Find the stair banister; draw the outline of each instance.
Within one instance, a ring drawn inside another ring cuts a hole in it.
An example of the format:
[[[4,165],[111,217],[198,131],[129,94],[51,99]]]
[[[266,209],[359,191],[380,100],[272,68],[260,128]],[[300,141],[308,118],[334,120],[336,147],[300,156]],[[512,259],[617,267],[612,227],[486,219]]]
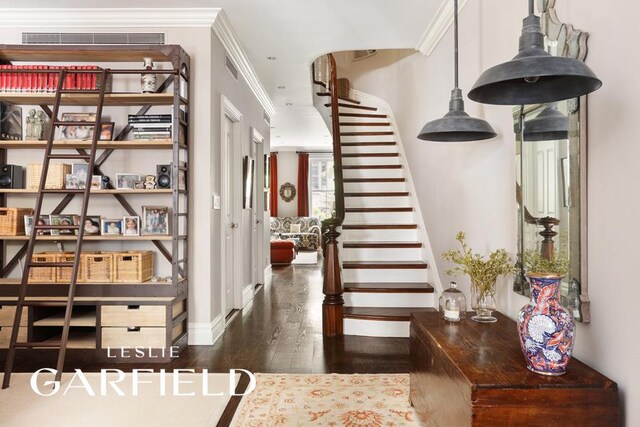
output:
[[[332,217],[323,221],[324,241],[323,292],[325,296],[323,303],[323,335],[328,337],[343,336],[343,309],[344,305],[338,239],[340,235],[338,228],[342,225],[345,215],[343,174],[340,130],[339,103],[337,80],[337,69],[335,59],[332,54],[327,55],[330,80],[327,88],[331,95],[331,132],[333,136],[335,210]],[[316,83],[316,69],[314,65],[313,72],[314,83]]]

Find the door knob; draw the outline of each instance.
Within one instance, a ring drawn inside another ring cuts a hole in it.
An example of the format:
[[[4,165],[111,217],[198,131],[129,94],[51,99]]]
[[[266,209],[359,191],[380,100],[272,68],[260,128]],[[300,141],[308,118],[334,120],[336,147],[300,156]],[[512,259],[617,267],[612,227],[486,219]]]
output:
[[[238,228],[238,223],[231,222],[233,223],[231,223],[231,228],[233,229]]]
[[[257,221],[256,219],[256,224],[261,224],[262,222],[262,220],[258,219]]]

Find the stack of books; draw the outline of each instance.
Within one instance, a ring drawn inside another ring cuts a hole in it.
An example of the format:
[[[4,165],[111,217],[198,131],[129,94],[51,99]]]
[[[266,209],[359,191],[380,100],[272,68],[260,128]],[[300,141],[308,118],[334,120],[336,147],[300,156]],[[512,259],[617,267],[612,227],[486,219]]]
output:
[[[62,68],[67,68],[69,71],[65,80],[63,89],[68,90],[94,90],[98,89],[100,84],[97,73],[74,73],[73,70],[81,70],[86,71],[101,70],[96,66],[61,66],[39,65],[0,65],[0,92],[37,93],[48,93],[55,92],[58,86],[59,72]],[[37,69],[40,72],[29,72]]]
[[[128,118],[129,125],[133,126],[133,135],[136,140],[170,139],[172,136],[172,114],[157,114],[155,115],[129,115]]]

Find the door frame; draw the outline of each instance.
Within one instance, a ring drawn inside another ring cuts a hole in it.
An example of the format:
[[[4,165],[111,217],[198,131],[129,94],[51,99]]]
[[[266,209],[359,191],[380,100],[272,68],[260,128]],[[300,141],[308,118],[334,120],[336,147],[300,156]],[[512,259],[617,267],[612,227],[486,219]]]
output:
[[[252,242],[255,247],[252,251],[252,266],[256,276],[252,275],[252,280],[254,287],[260,284],[264,284],[264,254],[265,250],[264,233],[264,221],[265,219],[264,210],[264,138],[253,126],[251,129],[251,141],[255,146],[255,156],[256,160],[254,188],[254,211],[252,219],[252,231],[254,234],[252,237]]]
[[[221,257],[220,261],[221,305],[221,313],[223,317],[227,314],[226,309],[229,304],[226,298],[227,263],[226,220],[229,210],[234,218],[241,222],[241,198],[232,197],[242,193],[242,179],[236,180],[231,174],[237,171],[238,165],[231,167],[228,160],[230,156],[237,157],[240,161],[242,157],[237,155],[241,149],[242,133],[242,114],[225,95],[221,95],[221,118],[220,122],[221,148],[220,162],[221,178],[221,217],[220,221],[221,231]],[[240,259],[242,254],[241,247],[242,236],[235,235],[233,239],[233,260],[237,262],[232,263],[234,281],[232,295],[233,300],[230,305],[232,309],[241,308],[242,274]],[[229,146],[225,132],[225,122],[226,118],[235,123],[232,147]],[[233,187],[231,195],[227,193],[229,179]],[[232,206],[233,201],[240,202],[240,210],[237,202]],[[238,227],[238,232],[242,229]]]

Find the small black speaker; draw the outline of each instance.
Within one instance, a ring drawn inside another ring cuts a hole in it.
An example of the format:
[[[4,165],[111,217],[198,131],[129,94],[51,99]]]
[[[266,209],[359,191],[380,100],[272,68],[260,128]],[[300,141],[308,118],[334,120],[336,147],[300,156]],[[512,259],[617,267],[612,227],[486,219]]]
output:
[[[166,165],[157,165],[157,187],[165,189],[171,188],[171,165],[170,164]]]
[[[23,169],[21,166],[13,165],[0,165],[0,188],[11,189],[20,189],[24,188],[23,183]]]

